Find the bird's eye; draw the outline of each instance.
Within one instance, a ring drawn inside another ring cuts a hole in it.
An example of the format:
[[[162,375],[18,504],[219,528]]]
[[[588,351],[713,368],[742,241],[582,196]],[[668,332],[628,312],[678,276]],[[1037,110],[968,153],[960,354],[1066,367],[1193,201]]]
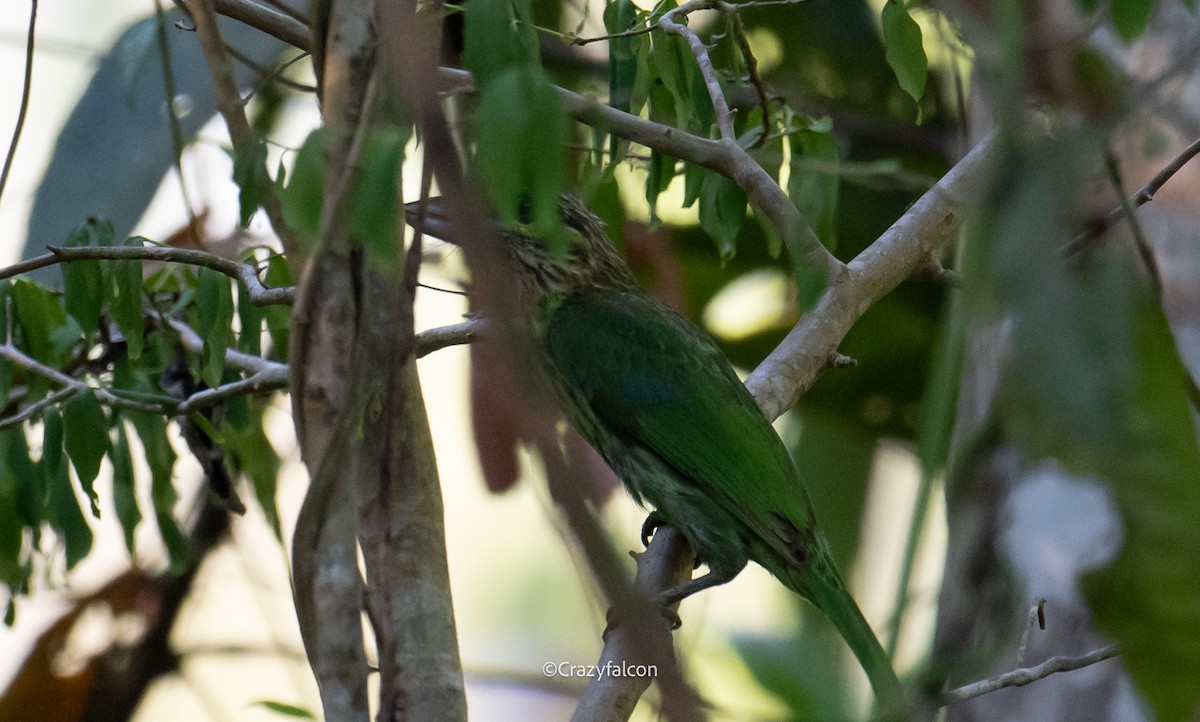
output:
[[[517,212],[518,222],[523,225],[528,225],[532,223],[532,208],[530,200],[527,195],[523,195],[518,199]]]

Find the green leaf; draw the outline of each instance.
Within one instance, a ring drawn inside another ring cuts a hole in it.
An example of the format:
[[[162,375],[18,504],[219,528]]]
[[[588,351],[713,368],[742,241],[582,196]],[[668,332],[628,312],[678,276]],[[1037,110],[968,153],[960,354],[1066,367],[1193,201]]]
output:
[[[75,394],[64,404],[64,448],[74,467],[80,483],[91,503],[93,516],[99,516],[99,500],[93,485],[103,459],[109,449],[108,419],[92,391],[88,389]]]
[[[531,59],[517,31],[513,7],[509,0],[473,0],[464,6],[464,44],[463,65],[474,74],[477,87],[483,91],[505,71],[517,65],[527,64]]]
[[[304,719],[315,720],[316,718],[311,712],[304,708],[289,704],[270,700],[259,700],[251,704],[254,706],[259,706],[282,715],[295,718]]]
[[[63,448],[64,427],[62,418],[56,408],[50,407],[43,412],[43,455],[42,464],[46,486],[48,505],[47,518],[51,525],[60,535],[65,546],[67,567],[71,569],[88,554],[92,546],[93,533],[80,509],[72,487]]]
[[[127,436],[123,422],[118,420],[116,424],[116,441],[112,449],[113,500],[117,516],[123,530],[126,547],[132,557],[135,552],[135,531],[142,518],[137,501],[135,479],[132,459]]]
[[[188,556],[187,542],[180,531],[174,517],[174,506],[178,498],[172,483],[172,474],[176,456],[167,436],[166,417],[140,412],[125,412],[127,417],[132,423],[141,441],[151,473],[151,497],[153,501],[156,520],[169,557],[169,569],[176,574],[182,573],[187,567]]]
[[[476,114],[476,166],[502,222],[511,226],[531,224],[533,234],[552,243],[566,239],[558,204],[565,180],[565,148],[568,138],[567,119],[556,93],[541,69],[515,68],[503,72],[483,91]],[[520,208],[527,201],[530,214],[524,219]]]
[[[129,359],[137,359],[142,353],[145,330],[141,307],[142,303],[142,285],[143,279],[141,262],[136,260],[118,260],[109,262],[115,294],[111,304],[111,312],[116,323],[126,341]],[[143,239],[135,237],[127,241],[128,246],[142,246]]]
[[[792,162],[788,185],[788,195],[825,246],[832,252],[837,246],[836,229],[840,183],[837,175],[825,169],[815,168],[804,161],[813,160],[834,166],[841,160],[837,144],[829,134],[801,130],[789,137],[792,151]]]
[[[1109,567],[1088,574],[1081,583],[1099,627],[1121,644],[1123,663],[1157,720],[1171,722],[1193,720],[1200,698],[1200,657],[1194,644],[1200,633],[1200,527],[1194,521],[1200,517],[1200,496],[1195,492],[1200,451],[1184,381],[1187,375],[1162,312],[1146,303],[1137,310],[1130,340],[1134,357],[1132,395],[1123,415],[1122,443],[1108,447],[1101,469],[1109,482],[1124,523],[1124,547]]]
[[[396,223],[399,194],[400,172],[408,134],[395,126],[368,131],[360,159],[359,181],[350,212],[351,234],[362,243],[368,258],[380,269],[393,268],[396,262],[398,237]]]
[[[273,345],[273,359],[286,360],[288,353],[290,322],[290,308],[283,306],[269,306],[262,310],[266,318],[266,326]],[[293,281],[285,257],[276,254],[268,258],[264,281],[269,287],[282,287],[292,285]]]
[[[249,292],[239,284],[235,287],[238,293],[237,308],[240,329],[238,341],[238,349],[243,352],[257,356],[261,355],[261,348],[263,321],[263,310],[251,301]]]
[[[318,247],[320,240],[320,221],[323,204],[323,178],[325,138],[323,128],[311,132],[297,153],[287,184],[278,190],[283,218],[286,224],[301,236],[310,252]],[[281,175],[279,183],[284,182]]]
[[[1145,30],[1151,11],[1154,6],[1153,0],[1112,0],[1112,19],[1114,28],[1119,36],[1124,42],[1129,43],[1141,36]]]
[[[887,0],[882,11],[882,29],[887,63],[891,66],[902,89],[918,103],[918,123],[920,119],[920,109],[919,102],[924,92],[928,63],[923,46],[920,27],[910,15],[902,0]]]
[[[1060,251],[1076,232],[1075,208],[1107,139],[1078,131],[1011,150],[999,167],[1004,168],[966,245],[964,290],[974,322],[1004,317],[1011,326],[1007,384],[998,400],[1006,433],[1034,455],[1055,457],[1072,473],[1105,481],[1125,525],[1121,553],[1108,567],[1085,575],[1080,583],[1099,627],[1121,644],[1123,663],[1156,719],[1167,722],[1191,720],[1200,701],[1200,660],[1194,641],[1200,633],[1200,551],[1200,494],[1195,493],[1200,457],[1181,362],[1160,308],[1150,300],[1130,257],[1116,245],[1095,248],[1082,268],[1069,263]]]
[[[55,346],[51,341],[51,333],[67,327],[67,318],[57,296],[49,290],[25,279],[16,279],[11,288],[16,318],[25,342],[24,347],[34,359],[55,365],[61,360],[54,356]]]
[[[730,260],[736,251],[736,240],[745,222],[747,202],[746,194],[737,183],[710,171],[706,176],[701,187],[700,196],[699,218],[701,226],[715,241],[723,262]]]
[[[8,445],[15,442],[14,436],[21,435],[19,443],[24,444],[23,432],[19,429],[0,430],[0,579],[10,590],[21,587],[28,572],[22,560],[24,529],[19,499],[20,469],[14,469],[9,462],[10,456]]]
[[[243,426],[225,425],[225,436],[229,447],[234,453],[242,469],[252,482],[257,500],[277,538],[282,540],[282,529],[275,500],[278,471],[280,467],[280,457],[263,431],[263,412],[266,406],[262,402],[252,401],[249,422]]]
[[[233,179],[239,188],[239,206],[240,212],[239,225],[244,228],[258,209],[266,195],[270,180],[266,169],[267,149],[265,141],[256,136],[250,140],[234,146]]]
[[[39,530],[44,519],[46,492],[44,476],[38,465],[31,460],[25,433],[19,428],[1,431],[5,439],[3,464],[11,471],[15,484],[17,504],[23,526],[33,531],[33,547],[37,549],[39,538]]]
[[[199,273],[199,291],[197,301],[199,312],[199,320],[196,330],[204,340],[203,359],[201,376],[208,385],[214,387],[219,385],[224,370],[225,354],[233,339],[232,327],[233,305],[230,279],[225,275],[207,268],[200,268]]]
[[[615,37],[609,40],[609,105],[616,109],[637,114],[646,100],[647,77],[639,75],[639,59],[634,48],[636,43],[646,43],[645,38],[641,36]],[[603,15],[606,31],[610,34],[622,33],[634,27],[639,18],[638,8],[631,0],[615,0],[606,4]],[[624,154],[629,142],[624,141],[614,134],[609,136],[610,166],[614,166]]]

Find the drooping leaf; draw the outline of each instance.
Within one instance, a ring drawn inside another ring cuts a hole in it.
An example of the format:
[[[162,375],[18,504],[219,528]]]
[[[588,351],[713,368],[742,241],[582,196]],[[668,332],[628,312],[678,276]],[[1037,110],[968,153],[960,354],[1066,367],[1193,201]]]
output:
[[[196,329],[203,339],[204,343],[201,377],[210,386],[218,386],[224,370],[225,354],[233,339],[231,323],[234,313],[230,280],[227,276],[207,268],[200,268],[199,273],[199,290],[197,301],[199,320]]]
[[[135,95],[137,88],[137,81],[157,40],[157,17],[150,16],[135,22],[129,26],[113,47],[112,52],[120,71],[120,76],[125,88],[126,99],[131,111],[135,106]]]
[[[559,201],[565,179],[565,149],[568,138],[566,117],[556,93],[541,70],[519,67],[504,71],[483,90],[476,115],[476,166],[502,222],[509,225],[530,225],[534,235],[553,243],[566,239],[559,209]]]
[[[311,132],[297,153],[286,184],[277,190],[285,223],[301,236],[310,252],[318,246],[320,238],[320,221],[323,204],[323,180],[325,137],[324,130],[320,128]],[[281,174],[278,184],[285,181]]]
[[[516,20],[510,0],[472,0],[464,9],[464,45],[463,62],[465,67],[473,73],[478,88],[485,89],[504,71],[528,61],[529,56],[516,29]]]
[[[609,41],[609,104],[616,109],[626,112],[638,113],[645,102],[647,79],[643,76],[639,77],[639,61],[634,49],[635,43],[646,43],[642,36],[613,37]],[[632,0],[613,0],[606,4],[603,16],[606,31],[610,34],[619,34],[632,28],[638,20],[638,10]],[[609,137],[610,167],[619,162],[629,144],[614,134]]]
[[[825,246],[831,251],[836,249],[837,241],[836,236],[837,212],[840,185],[838,177],[832,170],[840,160],[840,153],[837,145],[830,134],[801,130],[790,136],[792,161],[788,183],[788,195]]]
[[[142,353],[145,330],[141,307],[142,303],[142,267],[140,262],[135,260],[110,260],[110,269],[115,294],[110,306],[113,318],[126,341],[129,359],[137,359]],[[127,245],[142,245],[143,238],[135,237],[127,240]]]
[[[267,331],[272,341],[273,351],[272,355],[274,359],[286,360],[288,352],[290,321],[290,311],[286,306],[267,306],[263,311],[266,319]],[[264,277],[264,282],[271,287],[284,287],[293,283],[285,258],[279,255],[272,255],[267,262],[267,267]]]
[[[123,531],[126,547],[131,556],[135,553],[135,534],[137,526],[141,521],[142,515],[137,503],[135,479],[132,459],[127,435],[123,423],[118,420],[115,425],[116,433],[116,441],[113,447],[111,456],[112,464],[113,501],[118,519]]]
[[[263,415],[264,405],[258,402],[252,402],[248,422],[242,425],[226,424],[225,437],[229,447],[235,455],[242,469],[252,482],[259,505],[277,538],[282,539],[282,530],[275,499],[277,477],[281,460],[263,430]]]
[[[102,303],[104,276],[103,262],[99,260],[74,261],[63,264],[64,292],[63,300],[65,309],[76,321],[85,333],[93,333],[98,329]],[[89,224],[85,224],[74,230],[67,238],[64,246],[71,248],[88,246],[90,241]]]
[[[399,194],[400,171],[408,135],[396,126],[372,130],[367,134],[361,157],[358,190],[354,195],[350,212],[351,234],[362,243],[369,259],[382,269],[394,267],[398,242],[396,222]]]
[[[88,554],[93,544],[93,533],[83,514],[73,491],[65,455],[63,451],[64,429],[63,420],[57,409],[50,406],[43,414],[43,456],[42,463],[47,495],[47,518],[51,525],[60,536],[65,547],[67,567],[72,568]]]
[[[709,172],[701,185],[699,216],[700,224],[716,243],[723,261],[728,261],[736,251],[736,239],[745,223],[747,202],[746,194],[737,183],[715,173]]]
[[[238,349],[243,352],[257,356],[261,354],[263,322],[263,310],[250,300],[250,295],[246,289],[240,285],[235,286],[238,294],[237,307],[240,328],[238,340]]]
[[[10,454],[7,446],[15,441],[14,437],[21,435],[20,443],[24,444],[23,432],[19,429],[0,430],[0,581],[10,589],[21,586],[27,573],[23,559],[23,549],[24,525],[19,504],[19,469],[14,469],[9,462]]]
[[[893,70],[901,88],[918,103],[918,123],[920,119],[920,107],[919,102],[924,92],[928,66],[928,62],[923,46],[921,29],[909,13],[902,0],[887,0],[882,11],[882,30],[887,62]]]
[[[64,448],[74,467],[82,488],[90,501],[93,515],[99,517],[99,500],[93,485],[103,459],[109,449],[108,419],[91,389],[77,392],[63,406]]]
[[[178,497],[171,481],[176,455],[167,437],[166,417],[140,412],[125,412],[127,418],[132,422],[145,451],[148,465],[151,471],[151,492],[157,524],[168,553],[170,570],[174,573],[181,573],[187,566],[187,542],[180,531],[174,516],[174,507]]]
[[[199,43],[168,28],[166,33],[174,95],[171,106],[166,103],[163,60],[154,40],[156,20],[152,17],[136,19],[114,43],[111,51],[97,62],[89,83],[57,140],[53,156],[39,186],[30,218],[23,257],[41,254],[47,240],[65,238],[69,231],[90,215],[112,219],[118,239],[127,237],[155,194],[174,159],[171,124],[166,121],[166,111],[174,111],[183,143],[188,143],[216,111],[211,73]],[[286,44],[240,22],[222,25],[222,38],[250,61],[232,64],[236,83],[243,88],[253,88]],[[57,283],[59,268],[54,266],[34,273],[36,279]],[[164,13],[167,24],[187,20],[181,10],[169,9]],[[294,7],[306,5],[298,0],[285,0]]]
[[[233,163],[233,179],[239,188],[239,226],[246,227],[268,192],[270,179],[266,169],[267,149],[265,141],[257,136],[245,142],[235,145]]]
[[[17,279],[11,286],[15,315],[25,343],[24,347],[33,358],[55,366],[60,359],[54,356],[55,347],[51,338],[53,331],[67,327],[67,318],[59,299],[52,291],[25,279]]]

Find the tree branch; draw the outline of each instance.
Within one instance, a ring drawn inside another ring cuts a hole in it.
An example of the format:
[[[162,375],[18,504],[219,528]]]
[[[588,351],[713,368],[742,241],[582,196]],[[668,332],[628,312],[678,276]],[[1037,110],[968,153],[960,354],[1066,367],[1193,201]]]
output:
[[[974,682],[944,693],[940,699],[942,706],[946,706],[984,695],[1004,688],[1024,686],[1045,678],[1056,673],[1080,669],[1114,657],[1119,653],[1118,645],[1113,644],[1076,657],[1062,656],[1055,656],[1034,667],[1017,669],[991,679]]]
[[[658,627],[647,624],[648,630],[621,623],[619,613],[615,607],[612,615],[617,618],[605,632],[603,650],[596,669],[610,671],[592,677],[581,697],[571,722],[623,722],[629,718],[640,697],[660,673],[653,660],[646,657],[644,649],[671,649],[671,633],[665,618],[658,616]],[[634,588],[647,600],[691,578],[693,570],[694,553],[682,533],[670,527],[663,526],[657,529],[651,542],[643,553],[631,555],[638,562]],[[652,607],[641,612],[652,615],[651,622],[661,612]],[[650,635],[646,638],[638,638],[638,632]],[[616,669],[623,673],[611,673]]]
[[[182,0],[192,18],[212,76],[218,109],[227,127],[234,149],[234,157],[247,157],[250,152],[249,146],[258,141],[246,117],[243,100],[240,95],[218,26],[214,6],[215,0]],[[301,244],[283,219],[280,202],[272,188],[268,188],[262,199],[262,206],[282,244],[290,264],[299,264]],[[261,172],[263,177],[271,177],[263,159]]]
[[[827,365],[829,357],[862,314],[924,263],[955,235],[961,225],[963,212],[969,200],[981,194],[990,175],[990,159],[993,136],[989,136],[946,173],[944,177],[911,206],[892,226],[848,265],[846,274],[830,283],[810,312],[805,314],[785,338],[747,378],[746,385],[769,419],[774,419],[793,405]]]
[[[303,23],[279,11],[248,0],[215,0],[214,5],[217,13],[246,24],[293,46],[306,51],[311,51],[311,41],[309,28]]]
[[[258,277],[258,270],[253,264],[231,261],[201,250],[177,248],[168,246],[99,246],[63,247],[47,246],[49,253],[0,269],[0,281],[38,269],[67,262],[87,260],[137,260],[176,263],[207,268],[221,273],[240,282],[248,291],[249,298],[256,306],[279,305],[291,305],[295,296],[295,287],[266,287]]]

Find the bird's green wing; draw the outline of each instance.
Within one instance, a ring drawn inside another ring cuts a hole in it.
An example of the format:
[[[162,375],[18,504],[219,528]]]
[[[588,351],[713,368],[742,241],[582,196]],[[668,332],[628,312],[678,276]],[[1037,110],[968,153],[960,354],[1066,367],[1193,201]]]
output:
[[[643,445],[710,494],[721,497],[727,509],[770,542],[782,517],[798,530],[807,530],[811,523],[808,496],[782,442],[711,338],[660,303],[640,293],[605,290],[575,294],[565,298],[547,319],[546,342],[553,364],[601,422],[610,429]]]

